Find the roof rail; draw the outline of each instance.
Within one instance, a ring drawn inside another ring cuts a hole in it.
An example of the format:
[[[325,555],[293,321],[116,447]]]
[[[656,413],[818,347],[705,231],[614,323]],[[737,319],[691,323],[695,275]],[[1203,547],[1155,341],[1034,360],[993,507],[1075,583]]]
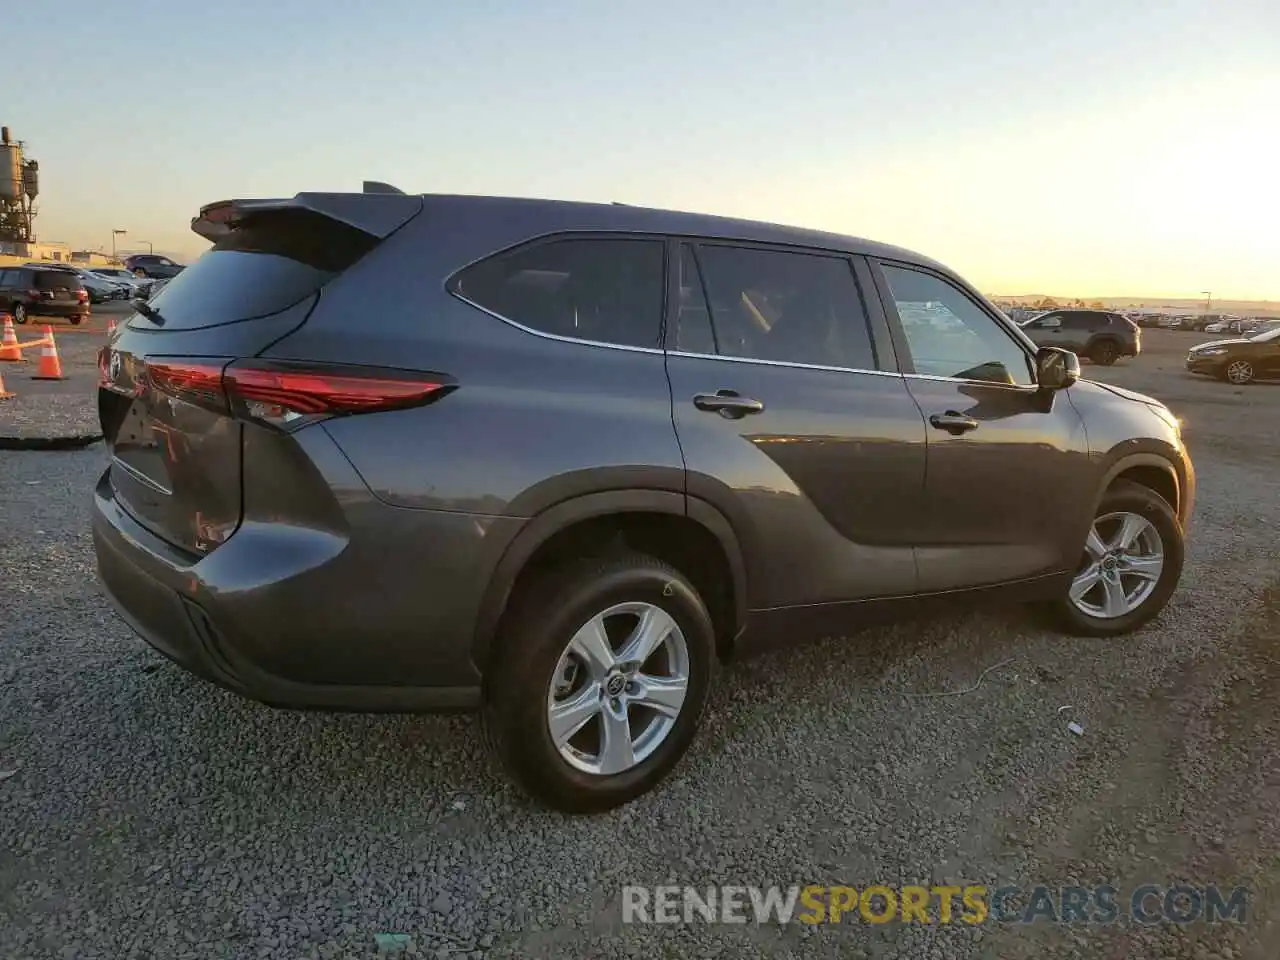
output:
[[[404,191],[384,182],[367,180],[363,182],[363,193],[367,194],[372,193],[391,194],[404,195]]]

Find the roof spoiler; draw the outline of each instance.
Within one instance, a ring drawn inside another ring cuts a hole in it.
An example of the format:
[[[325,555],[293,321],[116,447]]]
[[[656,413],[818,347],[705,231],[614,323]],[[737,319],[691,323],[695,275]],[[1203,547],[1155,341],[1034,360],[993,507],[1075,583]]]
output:
[[[246,218],[271,212],[291,210],[307,211],[351,226],[381,240],[406,223],[423,208],[422,196],[409,196],[388,185],[366,180],[364,193],[299,193],[292,198],[266,199],[237,199],[220,201],[203,206],[191,222],[191,229],[203,238],[215,243],[229,234]]]

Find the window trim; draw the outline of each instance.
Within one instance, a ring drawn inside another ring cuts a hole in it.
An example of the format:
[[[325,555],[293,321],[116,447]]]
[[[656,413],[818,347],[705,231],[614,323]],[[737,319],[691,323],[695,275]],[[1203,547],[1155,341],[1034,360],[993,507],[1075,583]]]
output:
[[[907,378],[977,385],[1024,392],[1038,392],[1040,387],[1036,378],[1035,345],[1024,333],[986,304],[985,300],[957,277],[923,265],[881,257],[869,258],[877,291],[882,302],[903,376]],[[999,328],[1026,357],[1031,384],[1002,384],[987,380],[918,373],[892,291],[884,271],[885,266],[909,270],[926,275],[956,288]]]
[[[553,341],[641,353],[666,355],[665,342],[670,308],[671,244],[669,235],[647,231],[591,230],[578,230],[566,229],[538,235],[487,253],[459,267],[446,277],[443,285],[446,293],[465,304],[526,333]],[[536,329],[497,312],[468,298],[457,289],[462,273],[481,263],[559,241],[590,239],[613,240],[648,240],[659,244],[663,250],[661,311],[659,321],[657,346],[651,347],[626,344],[562,335]]]
[[[679,295],[681,248],[686,244],[690,246],[697,266],[709,317],[715,334],[714,317],[706,290],[700,247],[722,247],[814,256],[845,261],[861,306],[875,369],[734,356],[668,349],[667,353],[672,356],[801,369],[878,375],[899,377],[903,374],[898,370],[896,345],[885,336],[890,332],[882,328],[885,318],[876,312],[880,298],[871,296],[866,288],[871,277],[862,275],[859,268],[860,255],[817,247],[694,235],[672,234],[673,252],[669,258],[673,277],[670,285],[672,301],[666,315],[674,319]]]

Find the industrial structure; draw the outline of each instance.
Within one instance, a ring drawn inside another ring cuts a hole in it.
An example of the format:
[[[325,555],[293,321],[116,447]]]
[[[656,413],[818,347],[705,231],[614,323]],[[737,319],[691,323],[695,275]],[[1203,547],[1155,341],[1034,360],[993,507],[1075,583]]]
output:
[[[38,194],[38,161],[24,159],[23,143],[11,139],[9,127],[0,127],[0,245],[34,243],[35,198]]]

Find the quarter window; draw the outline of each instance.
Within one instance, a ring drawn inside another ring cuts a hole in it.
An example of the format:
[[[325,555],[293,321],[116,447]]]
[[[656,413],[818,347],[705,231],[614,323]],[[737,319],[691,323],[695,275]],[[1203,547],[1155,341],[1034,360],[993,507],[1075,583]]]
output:
[[[696,266],[701,268],[701,285],[689,275],[695,268],[692,257],[682,257],[681,306],[677,332],[677,349],[708,353],[705,334],[699,316],[698,298],[704,291],[711,320],[711,345],[719,355],[761,360],[860,369],[877,368],[866,315],[849,260],[826,255],[712,245],[698,247]],[[696,336],[701,346],[695,346],[691,340]]]
[[[959,288],[931,274],[888,264],[881,264],[897,309],[916,373],[1007,384],[1029,385],[1034,383],[1029,357],[1009,332]]]
[[[664,243],[656,240],[601,238],[571,238],[541,243],[496,256],[467,268],[454,280],[454,293],[500,316],[543,333],[614,344],[655,348],[660,346],[664,293]]]

